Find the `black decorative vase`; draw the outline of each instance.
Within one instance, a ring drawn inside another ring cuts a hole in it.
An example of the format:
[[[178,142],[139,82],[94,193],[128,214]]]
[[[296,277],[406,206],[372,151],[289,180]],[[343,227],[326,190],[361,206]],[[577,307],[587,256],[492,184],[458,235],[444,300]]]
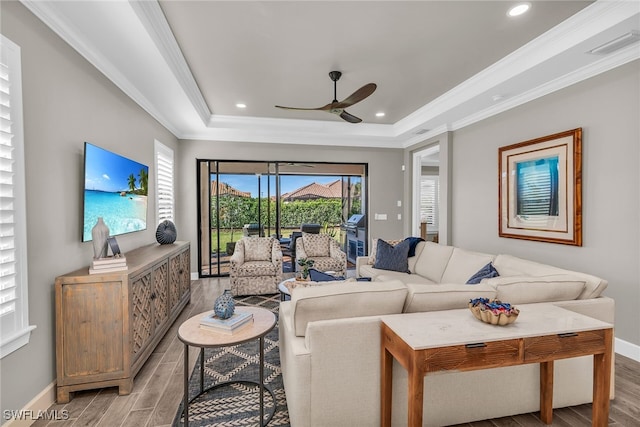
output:
[[[234,312],[235,308],[235,302],[232,295],[230,290],[225,290],[224,293],[217,298],[214,303],[214,312],[216,316],[222,319],[226,319],[232,316]]]
[[[177,235],[176,227],[172,222],[168,220],[163,220],[158,226],[156,232],[156,239],[158,243],[162,245],[167,244],[171,244],[175,242]]]

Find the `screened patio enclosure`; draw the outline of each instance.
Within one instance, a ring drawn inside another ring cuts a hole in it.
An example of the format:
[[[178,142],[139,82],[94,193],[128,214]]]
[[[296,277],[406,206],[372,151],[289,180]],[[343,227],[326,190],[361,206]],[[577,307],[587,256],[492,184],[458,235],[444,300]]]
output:
[[[285,250],[292,232],[300,229],[302,223],[321,224],[321,232],[332,235],[337,240],[341,239],[340,227],[353,213],[365,213],[365,190],[367,171],[367,164],[340,163],[210,160],[197,160],[198,189],[198,225],[199,229],[198,256],[200,277],[229,275],[229,259],[233,252],[237,241],[244,236],[273,236],[279,238]]]

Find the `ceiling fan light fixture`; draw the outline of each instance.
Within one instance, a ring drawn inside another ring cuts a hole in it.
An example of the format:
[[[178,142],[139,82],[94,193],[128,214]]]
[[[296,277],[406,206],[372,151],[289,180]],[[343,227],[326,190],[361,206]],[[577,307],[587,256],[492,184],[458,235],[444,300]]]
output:
[[[527,2],[523,2],[525,3],[520,3],[512,7],[511,7],[507,13],[508,16],[513,17],[519,16],[527,12],[531,7],[531,3]]]

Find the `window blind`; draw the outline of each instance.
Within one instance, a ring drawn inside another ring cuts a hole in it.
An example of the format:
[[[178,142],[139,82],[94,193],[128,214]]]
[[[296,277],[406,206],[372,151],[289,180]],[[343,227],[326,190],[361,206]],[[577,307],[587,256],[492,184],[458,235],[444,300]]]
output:
[[[438,176],[422,176],[420,183],[420,221],[426,223],[429,229],[438,229],[439,198]]]
[[[28,325],[26,223],[26,196],[24,172],[24,146],[22,128],[22,104],[20,58],[20,48],[5,37],[0,34],[0,324],[0,358],[28,343],[31,331],[36,327]]]
[[[164,220],[174,221],[174,167],[173,150],[157,141],[155,142],[156,159],[156,173],[157,177],[156,184],[157,215],[158,223]]]
[[[14,187],[15,167],[11,113],[9,71],[8,66],[3,60],[0,64],[0,209],[0,317],[15,312],[17,295],[16,261],[15,210]]]

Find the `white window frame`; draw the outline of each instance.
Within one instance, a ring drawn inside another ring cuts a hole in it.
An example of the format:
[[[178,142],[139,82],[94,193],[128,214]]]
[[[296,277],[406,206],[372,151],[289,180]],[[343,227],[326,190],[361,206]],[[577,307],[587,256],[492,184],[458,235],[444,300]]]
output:
[[[154,154],[156,174],[156,183],[155,187],[156,197],[156,218],[157,222],[156,226],[165,220],[169,220],[175,223],[175,164],[174,151],[170,148],[155,139],[154,146]]]
[[[0,78],[3,82],[1,105],[1,130],[0,150],[4,151],[2,157],[7,167],[2,166],[0,174],[0,203],[3,211],[0,216],[0,301],[8,311],[0,315],[0,359],[29,343],[31,331],[37,327],[29,324],[28,305],[27,246],[26,219],[26,191],[22,102],[21,69],[21,56],[20,47],[4,36],[0,34],[0,63],[4,65],[0,71]]]

